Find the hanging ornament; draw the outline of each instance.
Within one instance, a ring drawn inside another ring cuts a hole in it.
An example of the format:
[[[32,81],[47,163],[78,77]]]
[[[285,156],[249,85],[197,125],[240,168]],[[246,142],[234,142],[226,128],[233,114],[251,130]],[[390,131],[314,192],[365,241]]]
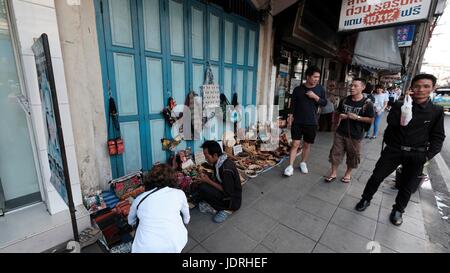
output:
[[[168,100],[168,104],[167,107],[163,109],[162,113],[166,121],[169,125],[171,128],[175,122],[182,117],[183,114],[181,113],[178,115],[176,114],[174,110],[176,106],[176,102],[171,96]]]

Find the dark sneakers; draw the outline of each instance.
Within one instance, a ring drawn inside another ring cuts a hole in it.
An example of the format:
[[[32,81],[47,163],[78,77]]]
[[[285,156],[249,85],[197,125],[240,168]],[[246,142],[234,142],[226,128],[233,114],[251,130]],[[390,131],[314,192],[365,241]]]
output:
[[[401,212],[394,209],[393,209],[390,215],[390,219],[391,223],[397,226],[399,226],[401,225],[403,221],[402,217],[402,213]]]
[[[364,200],[366,199],[361,199],[361,201],[355,206],[355,210],[362,212],[363,211],[369,206],[370,206],[370,201]]]

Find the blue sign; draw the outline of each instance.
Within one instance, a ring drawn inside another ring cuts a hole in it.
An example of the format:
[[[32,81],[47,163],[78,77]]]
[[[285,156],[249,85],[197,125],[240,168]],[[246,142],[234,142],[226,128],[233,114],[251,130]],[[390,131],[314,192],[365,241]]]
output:
[[[405,25],[396,28],[397,38],[399,48],[400,47],[407,47],[412,45],[414,38],[416,25]]]

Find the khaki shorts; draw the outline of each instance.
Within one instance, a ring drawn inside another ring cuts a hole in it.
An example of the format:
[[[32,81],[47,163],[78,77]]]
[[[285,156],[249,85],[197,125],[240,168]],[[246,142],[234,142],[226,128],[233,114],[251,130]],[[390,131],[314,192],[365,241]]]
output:
[[[345,154],[347,155],[346,159],[346,163],[348,167],[353,169],[357,168],[360,162],[361,140],[355,140],[348,137],[344,137],[338,133],[335,133],[334,142],[330,152],[329,158],[329,162],[334,165],[339,165],[343,160]]]

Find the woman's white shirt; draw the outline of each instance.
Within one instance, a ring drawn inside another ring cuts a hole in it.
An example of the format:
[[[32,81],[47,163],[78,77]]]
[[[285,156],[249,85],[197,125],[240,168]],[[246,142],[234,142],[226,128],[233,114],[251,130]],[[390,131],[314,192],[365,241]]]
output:
[[[141,200],[152,191],[146,192],[138,196],[133,202],[128,217],[128,223],[133,226],[136,222],[137,216],[139,219],[139,225],[136,232],[132,248],[132,253],[180,253],[187,243],[188,238],[186,226],[190,220],[189,208],[185,194],[182,190],[166,187],[151,194],[141,203],[137,211],[137,207]]]
[[[373,94],[374,98],[375,98],[374,107],[377,112],[381,112],[381,109],[383,109],[385,105],[385,103],[389,102],[389,97],[388,95],[383,93],[381,94],[375,94],[377,93]]]

